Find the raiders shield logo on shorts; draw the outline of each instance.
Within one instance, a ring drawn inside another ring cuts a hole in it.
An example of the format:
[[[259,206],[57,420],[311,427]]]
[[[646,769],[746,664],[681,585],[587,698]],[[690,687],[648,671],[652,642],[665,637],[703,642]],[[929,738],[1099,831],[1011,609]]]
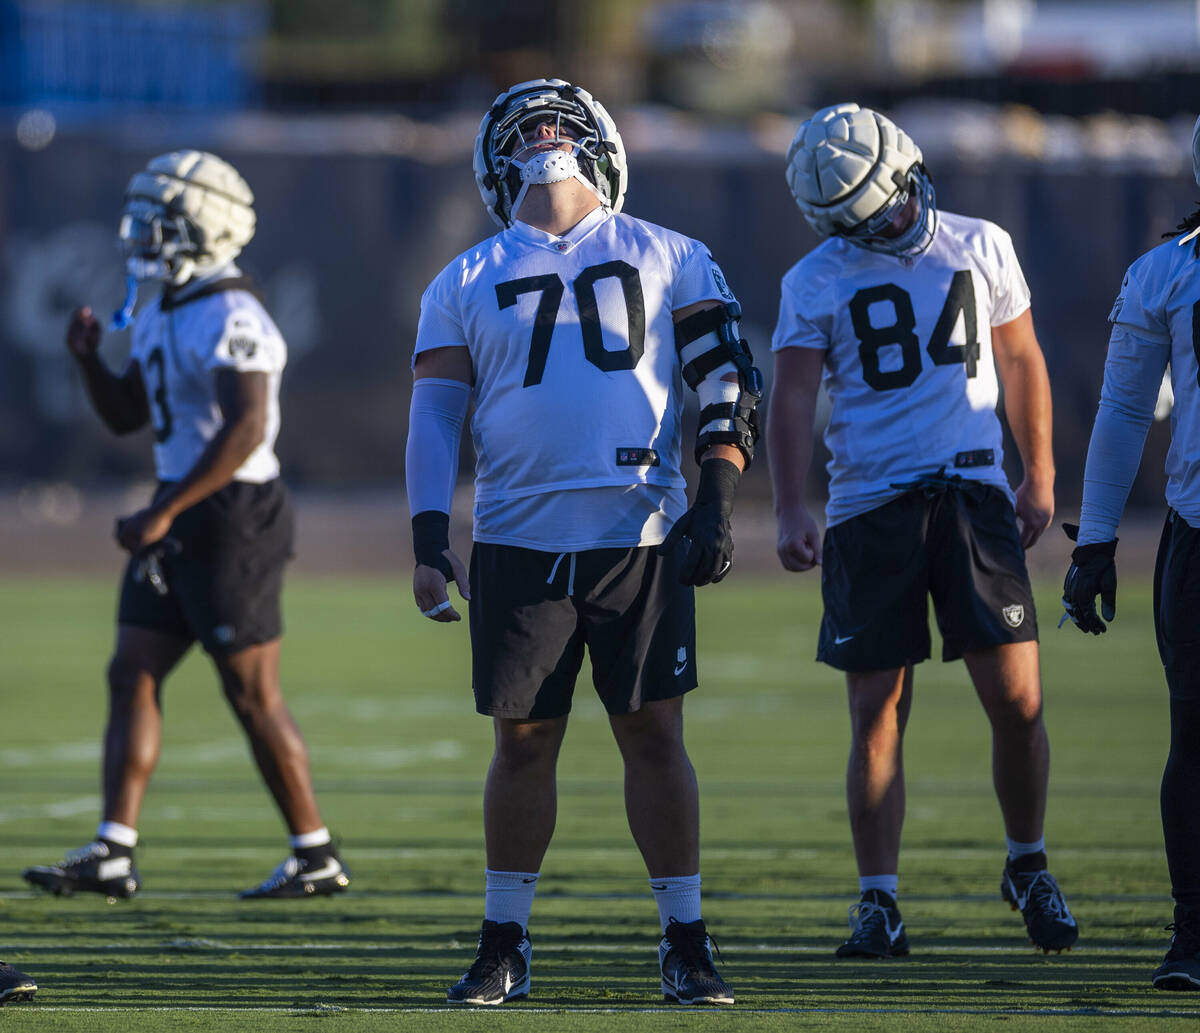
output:
[[[1024,609],[1023,605],[1015,604],[1003,608],[1001,612],[1008,625],[1014,628],[1020,627],[1024,619]]]

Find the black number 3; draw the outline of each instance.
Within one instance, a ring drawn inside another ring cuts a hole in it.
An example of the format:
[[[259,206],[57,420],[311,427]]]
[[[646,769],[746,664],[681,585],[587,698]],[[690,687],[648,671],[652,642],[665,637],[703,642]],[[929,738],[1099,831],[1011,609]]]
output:
[[[851,320],[859,345],[859,354],[865,382],[877,391],[894,390],[912,385],[922,368],[919,341],[915,333],[916,321],[910,294],[898,285],[887,283],[859,290],[849,303]],[[970,270],[961,270],[954,273],[944,304],[926,349],[935,365],[964,364],[967,378],[975,378],[980,350],[973,283]],[[891,304],[894,314],[894,322],[881,326],[874,326],[870,319],[870,305],[885,301]],[[899,369],[885,371],[881,368],[880,349],[893,344],[901,347],[901,364]],[[949,342],[960,313],[963,319],[965,339],[964,345],[951,345]]]
[[[581,271],[572,284],[578,305],[585,358],[600,370],[607,372],[635,369],[644,352],[645,330],[644,298],[638,270],[624,261],[618,260],[588,267]],[[495,287],[499,308],[503,310],[515,304],[518,296],[526,293],[541,292],[530,343],[530,351],[523,386],[530,387],[541,383],[565,285],[557,273],[502,282]],[[595,289],[596,282],[609,278],[619,279],[627,313],[627,346],[620,350],[605,349]]]
[[[154,406],[153,420],[155,441],[162,443],[170,437],[173,427],[172,415],[168,405],[164,354],[161,347],[156,347],[148,355],[146,365],[148,369],[155,369],[157,382],[152,391],[150,396]]]

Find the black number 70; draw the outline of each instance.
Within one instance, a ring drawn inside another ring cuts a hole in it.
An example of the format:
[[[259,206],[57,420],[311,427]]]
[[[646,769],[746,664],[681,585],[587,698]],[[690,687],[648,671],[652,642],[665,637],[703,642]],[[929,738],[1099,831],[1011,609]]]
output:
[[[588,267],[581,271],[572,284],[579,311],[585,358],[604,372],[635,369],[644,352],[645,336],[645,307],[638,269],[623,261],[617,260]],[[503,310],[514,305],[521,294],[541,292],[531,337],[529,357],[523,387],[535,386],[542,381],[554,329],[565,286],[558,274],[552,273],[502,282],[495,287],[499,308]],[[620,350],[605,349],[595,289],[596,282],[614,277],[620,281],[627,314],[627,347]]]

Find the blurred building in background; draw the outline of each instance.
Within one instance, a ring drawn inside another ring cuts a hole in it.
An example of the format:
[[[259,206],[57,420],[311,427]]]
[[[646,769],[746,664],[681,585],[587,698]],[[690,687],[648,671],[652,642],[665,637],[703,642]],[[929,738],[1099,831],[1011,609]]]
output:
[[[1200,35],[1196,0],[1147,2],[863,0],[506,0],[263,0],[257,3],[0,0],[0,490],[42,479],[92,486],[147,469],[145,442],[113,440],[93,418],[61,344],[67,315],[77,303],[110,310],[123,295],[123,272],[113,241],[124,183],[150,156],[179,146],[210,148],[237,164],[256,192],[260,227],[243,260],[260,277],[291,348],[280,449],[290,481],[332,489],[400,483],[410,384],[409,357],[421,290],[448,259],[493,230],[476,193],[469,160],[479,117],[500,87],[553,74],[585,84],[615,113],[631,157],[627,210],[709,241],[745,306],[747,331],[767,373],[780,274],[815,243],[783,184],[783,155],[797,124],[816,107],[849,98],[887,110],[922,146],[943,207],[993,219],[1012,232],[1034,295],[1034,311],[1055,386],[1057,451],[1062,486],[1077,491],[1102,371],[1109,310],[1125,266],[1193,209],[1198,195],[1187,158],[1200,96]],[[1160,502],[1161,463],[1148,462],[1134,500]],[[748,476],[749,490],[767,493],[764,463]],[[105,353],[119,357],[128,344],[120,333],[109,335]],[[1162,454],[1166,435],[1158,427],[1149,448]]]

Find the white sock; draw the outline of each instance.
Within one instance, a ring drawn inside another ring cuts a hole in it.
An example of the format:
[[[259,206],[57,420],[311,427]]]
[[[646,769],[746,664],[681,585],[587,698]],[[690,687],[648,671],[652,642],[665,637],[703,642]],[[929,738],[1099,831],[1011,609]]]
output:
[[[104,839],[122,846],[132,849],[136,846],[138,839],[138,833],[136,829],[120,823],[111,821],[103,821],[98,825],[97,838]]]
[[[1014,860],[1027,855],[1045,851],[1045,841],[1044,836],[1035,842],[1029,843],[1019,842],[1007,837],[1006,838],[1009,859]]]
[[[486,882],[484,919],[499,923],[516,922],[523,931],[527,929],[539,873],[494,871],[486,868],[485,872]]]
[[[877,890],[885,892],[894,900],[898,900],[898,875],[894,874],[859,877],[860,896],[870,890]]]
[[[684,924],[698,920],[701,916],[700,889],[702,877],[698,874],[688,876],[657,878],[650,878],[649,882],[659,911],[662,928],[664,932],[671,920]]]
[[[289,844],[294,849],[309,849],[330,844],[332,842],[331,835],[326,827],[322,827],[310,832],[289,836]]]

